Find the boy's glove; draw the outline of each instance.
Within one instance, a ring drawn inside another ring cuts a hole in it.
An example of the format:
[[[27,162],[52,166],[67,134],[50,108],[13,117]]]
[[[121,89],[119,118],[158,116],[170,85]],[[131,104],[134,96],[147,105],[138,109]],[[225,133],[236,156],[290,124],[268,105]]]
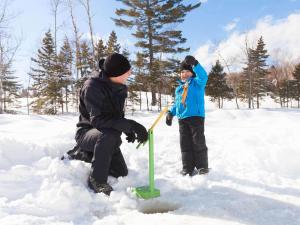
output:
[[[143,143],[148,140],[148,133],[145,127],[142,125],[133,120],[131,121],[132,123],[132,131],[136,134],[136,138],[138,141],[139,142]]]
[[[127,135],[126,139],[128,143],[134,143],[136,139],[136,136],[134,132],[133,131],[129,133],[125,133],[126,137]]]
[[[194,66],[198,64],[198,62],[193,56],[189,55],[187,55],[184,60],[185,63],[189,65]]]
[[[172,121],[173,117],[172,113],[169,111],[166,116],[166,123],[169,127],[170,126],[172,125]]]

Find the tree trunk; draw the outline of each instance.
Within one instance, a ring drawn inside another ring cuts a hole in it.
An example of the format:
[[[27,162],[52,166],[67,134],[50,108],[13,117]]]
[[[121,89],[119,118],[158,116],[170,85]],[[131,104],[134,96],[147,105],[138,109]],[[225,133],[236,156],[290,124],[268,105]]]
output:
[[[160,89],[161,90],[160,88],[159,93],[159,111],[161,111],[162,107],[162,97]]]
[[[0,114],[4,113],[3,112],[3,97],[2,99],[3,94],[2,81],[1,77],[0,78]],[[2,77],[1,72],[0,70],[0,72],[0,77],[1,75]]]
[[[86,11],[88,18],[89,30],[91,38],[92,51],[93,57],[93,65],[95,69],[96,67],[96,63],[95,50],[94,37],[93,33],[92,18],[90,7],[90,0],[85,0],[85,2],[82,0],[80,0],[80,1],[84,7]]]
[[[68,114],[68,88],[66,85],[65,89],[65,93],[66,91],[65,96],[65,101],[66,107],[66,111]]]
[[[252,74],[250,71],[249,77],[250,75],[249,82],[249,109],[254,108],[253,100],[252,93]]]
[[[298,108],[300,108],[300,84],[298,84],[298,97],[297,95],[298,99]]]
[[[63,97],[63,90],[61,87],[61,102],[62,114],[64,114],[64,110]]]
[[[73,13],[73,9],[72,0],[68,0],[68,4],[70,12],[70,16],[71,16],[72,23],[75,39],[75,43],[76,49],[75,56],[76,74],[76,81],[78,81],[79,77],[79,70],[77,67],[77,65],[81,64],[79,57],[80,53],[80,46],[79,41],[80,41],[78,28],[77,27],[75,17]],[[78,89],[75,85],[74,91],[75,95],[74,96],[76,107],[76,112],[78,112],[79,102],[79,90],[76,89]]]
[[[149,111],[149,103],[148,96],[148,92],[146,90],[146,97],[147,107],[147,111]]]
[[[7,110],[6,103],[7,99],[6,98],[6,93],[7,92],[3,91],[3,104],[4,102],[3,107],[3,111],[5,114]]]
[[[239,108],[237,95],[235,96],[235,100],[237,108],[238,110]]]
[[[140,96],[140,102],[139,100],[140,106],[140,111],[142,111],[142,98],[141,91],[139,92]]]
[[[148,32],[149,50],[149,71],[150,81],[151,79],[153,83],[154,78],[153,69],[153,62],[154,58],[153,47],[153,41],[152,32],[153,34],[151,23],[151,19],[148,15],[147,20],[148,28]],[[151,84],[150,86],[151,88],[152,98],[151,105],[154,106],[157,104],[156,94],[156,90],[155,84]],[[150,10],[150,2],[151,1],[147,0],[147,10]]]

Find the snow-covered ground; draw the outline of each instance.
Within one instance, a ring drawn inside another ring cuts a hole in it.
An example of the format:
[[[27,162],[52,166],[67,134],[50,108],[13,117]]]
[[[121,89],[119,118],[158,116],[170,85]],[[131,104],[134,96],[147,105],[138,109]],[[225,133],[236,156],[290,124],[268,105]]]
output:
[[[207,106],[206,134],[211,172],[205,176],[183,177],[178,174],[181,168],[178,125],[176,118],[172,127],[167,127],[162,120],[155,130],[155,186],[161,190],[161,197],[151,200],[137,199],[131,191],[132,187],[142,186],[148,184],[148,147],[136,151],[136,144],[127,144],[124,135],[122,148],[129,170],[129,175],[124,178],[115,179],[110,177],[109,180],[115,191],[108,197],[102,194],[95,194],[87,188],[86,182],[90,168],[89,164],[78,161],[60,161],[60,156],[74,145],[74,135],[77,116],[50,116],[0,115],[0,225],[37,225],[50,224],[61,225],[74,224],[78,225],[123,224],[133,225],[152,224],[236,225],[244,224],[255,225],[300,225],[300,142],[299,138],[300,110],[294,109],[281,109],[237,110],[233,108],[220,110],[210,103]],[[133,116],[127,115],[149,127],[156,117],[158,113],[136,112]],[[168,211],[167,213],[154,213]]]

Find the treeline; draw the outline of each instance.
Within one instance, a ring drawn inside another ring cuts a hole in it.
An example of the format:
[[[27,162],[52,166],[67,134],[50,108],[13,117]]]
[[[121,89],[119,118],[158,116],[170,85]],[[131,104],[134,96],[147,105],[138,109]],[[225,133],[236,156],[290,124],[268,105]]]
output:
[[[163,104],[162,95],[173,95],[179,75],[180,58],[191,50],[185,46],[187,39],[182,36],[182,31],[176,28],[183,22],[188,13],[200,7],[201,3],[189,4],[182,0],[147,0],[143,1],[121,0],[122,7],[115,10],[114,21],[115,25],[129,30],[135,41],[135,52],[129,52],[127,48],[120,45],[116,32],[112,31],[109,38],[105,40],[95,37],[93,22],[91,0],[50,0],[54,24],[45,34],[40,46],[32,57],[29,75],[30,81],[28,87],[23,87],[22,96],[28,98],[28,113],[54,114],[78,111],[79,91],[84,81],[99,70],[98,65],[99,60],[114,52],[118,52],[127,56],[131,60],[133,75],[129,83],[129,97],[127,103],[128,108],[132,110],[142,109],[142,103],[150,111],[153,105],[160,110]],[[207,84],[206,93],[217,104],[219,108],[223,107],[225,99],[235,101],[237,108],[240,108],[239,102],[247,102],[249,108],[260,108],[265,96],[269,96],[284,107],[293,107],[292,103],[296,101],[299,108],[300,78],[300,66],[282,62],[271,64],[262,36],[253,48],[245,46],[246,59],[243,69],[237,72],[231,71],[229,63],[222,57],[214,64],[209,74],[209,79]],[[8,20],[7,9],[9,1],[4,0],[0,9],[0,112],[12,112],[9,108],[10,103],[15,103],[20,95],[21,85],[17,82],[12,65],[18,44],[13,46],[7,42],[12,39],[6,29]],[[88,31],[80,31],[75,12],[75,5],[81,6],[81,20],[86,18]],[[71,34],[60,31],[60,24],[71,24]],[[62,9],[66,15],[69,21],[60,21],[59,13]],[[146,102],[142,102],[142,92],[146,93]],[[88,37],[82,34],[88,32]]]
[[[300,108],[300,62],[298,65],[294,65],[284,62],[280,62],[276,65],[268,65],[268,60],[269,56],[265,48],[265,44],[262,37],[260,37],[255,48],[246,48],[247,59],[243,70],[239,72],[230,72],[230,68],[227,68],[227,73],[224,72],[224,68],[219,60],[214,65],[211,70],[207,84],[206,93],[210,97],[213,102],[216,102],[219,108],[223,107],[224,100],[235,100],[237,109],[239,107],[239,101],[248,103],[248,108],[260,108],[263,99],[268,96],[273,99],[283,107],[293,107],[292,102],[297,101],[297,107]],[[225,60],[223,60],[226,68],[228,66]]]
[[[103,40],[98,40],[94,37],[91,13],[90,0],[78,0],[85,9],[88,20],[89,32],[90,36],[88,40],[81,37],[73,10],[73,1],[67,0],[67,4],[72,22],[73,30],[73,35],[70,37],[66,36],[63,43],[59,43],[56,38],[57,34],[56,25],[53,31],[48,31],[42,41],[42,45],[38,50],[36,55],[32,59],[32,65],[30,74],[32,86],[28,89],[28,93],[32,91],[34,101],[32,102],[31,107],[35,113],[39,113],[54,114],[68,112],[70,104],[74,109],[78,109],[78,99],[79,91],[83,83],[93,72],[98,70],[97,62],[101,59],[114,52],[120,52],[126,56],[131,60],[134,77],[129,81],[129,101],[133,109],[135,104],[142,105],[141,92],[151,93],[151,96],[146,96],[147,109],[150,110],[152,106],[158,105],[159,110],[162,104],[162,94],[168,94],[173,93],[176,73],[179,67],[179,61],[175,56],[179,54],[190,50],[183,46],[187,39],[182,37],[182,31],[174,29],[174,25],[182,23],[187,13],[199,7],[201,3],[193,4],[183,4],[184,0],[146,1],[122,1],[124,8],[116,9],[116,16],[113,20],[117,26],[125,27],[131,31],[136,41],[135,45],[137,50],[132,56],[126,48],[122,48],[118,42],[116,33],[113,31],[105,44]],[[56,14],[61,1],[57,0],[52,0],[53,6],[53,14],[57,25]]]

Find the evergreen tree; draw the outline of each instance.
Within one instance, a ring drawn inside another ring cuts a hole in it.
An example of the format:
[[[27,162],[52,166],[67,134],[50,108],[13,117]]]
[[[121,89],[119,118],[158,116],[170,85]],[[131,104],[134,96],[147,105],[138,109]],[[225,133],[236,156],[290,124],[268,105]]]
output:
[[[106,45],[106,55],[109,55],[116,52],[116,53],[120,53],[120,48],[121,50],[120,44],[118,44],[116,32],[115,34],[115,31],[112,31],[110,34],[109,38]]]
[[[15,112],[11,110],[10,111],[9,106],[10,104],[14,104],[14,106],[18,106],[15,104],[19,102],[17,100],[20,96],[21,84],[17,81],[17,77],[13,75],[14,73],[15,72],[11,70],[11,64],[3,64],[5,65],[0,65],[1,70],[0,72],[1,74],[0,79],[1,77],[2,88],[3,92],[1,97],[2,99],[3,108],[3,112],[8,113]]]
[[[257,109],[260,105],[259,103],[261,98],[266,95],[267,88],[266,75],[268,74],[268,70],[267,66],[266,61],[269,55],[268,56],[267,51],[265,48],[265,44],[263,40],[262,35],[258,41],[257,46],[254,52],[255,65],[254,72],[253,93],[256,98]]]
[[[140,111],[142,108],[142,99],[141,94],[142,96],[142,91],[147,93],[148,89],[146,88],[148,87],[147,82],[148,84],[146,73],[146,63],[147,63],[143,55],[139,52],[137,52],[135,61],[133,61],[133,70],[134,76],[135,74],[134,81],[136,86],[136,90],[139,91],[139,99]],[[148,96],[146,93],[147,109],[149,112]]]
[[[135,46],[142,49],[142,53],[148,62],[148,74],[151,79],[152,105],[156,105],[157,100],[156,98],[157,84],[159,73],[157,73],[157,62],[159,59],[161,53],[172,54],[181,53],[189,50],[189,48],[182,48],[181,45],[185,43],[186,39],[182,37],[182,31],[172,29],[172,25],[183,22],[187,13],[200,6],[201,3],[184,5],[182,0],[147,0],[143,1],[127,0],[116,0],[123,3],[126,7],[116,10],[116,15],[121,18],[113,19],[117,25],[130,29],[135,28],[135,30],[132,34],[137,40]]]
[[[124,47],[122,50],[122,55],[124,55],[129,61],[130,59],[130,53],[127,47]]]
[[[38,51],[36,58],[31,58],[32,62],[36,64],[36,67],[32,67],[29,75],[30,75],[33,80],[33,87],[35,94],[36,99],[33,103],[33,108],[34,112],[40,113],[55,114],[57,113],[57,103],[61,97],[60,86],[58,77],[59,67],[57,61],[57,57],[55,53],[55,47],[53,39],[50,30],[45,34],[45,36],[42,41],[42,47]]]
[[[293,73],[293,76],[295,80],[295,100],[297,100],[298,106],[299,109],[300,107],[300,62],[298,65],[297,64]]]
[[[246,50],[248,51],[247,58],[247,63],[244,69],[244,87],[242,88],[245,92],[245,96],[247,96],[248,100],[248,108],[254,108],[254,96],[256,99],[257,109],[260,105],[259,103],[263,96],[266,94],[267,88],[266,76],[268,72],[266,61],[268,57],[267,52],[265,48],[265,44],[261,36],[255,49],[249,48]]]
[[[218,59],[215,64],[212,68],[211,72],[209,73],[208,80],[206,87],[206,95],[210,96],[213,102],[217,101],[218,103],[218,107],[222,109],[223,104],[223,100],[227,98],[232,100],[233,96],[233,92],[232,89],[228,87],[226,83],[226,79],[225,78],[226,74],[224,71],[224,69],[220,63]]]
[[[84,82],[88,79],[88,75],[90,74],[93,69],[93,57],[90,49],[86,41],[83,41],[80,45],[80,53],[78,57],[80,63],[77,64],[77,68],[79,71],[80,77],[76,82],[76,87],[81,88]]]
[[[67,38],[65,38],[63,45],[61,48],[58,58],[59,66],[60,64],[60,69],[59,78],[61,86],[61,102],[62,114],[64,111],[63,103],[65,103],[66,111],[67,112],[68,112],[69,94],[71,90],[70,89],[70,84],[71,86],[73,82],[72,73],[72,67],[73,55],[71,47],[69,42]],[[63,94],[65,95],[65,99],[63,101]]]
[[[95,51],[97,63],[98,65],[99,60],[106,57],[106,46],[104,44],[103,40],[101,39],[100,38],[95,47]]]
[[[255,63],[255,50],[248,48],[247,61],[246,67],[244,68],[243,75],[243,79],[241,85],[241,89],[244,97],[242,98],[247,98],[248,100],[248,108],[254,108],[253,99],[254,73]]]

